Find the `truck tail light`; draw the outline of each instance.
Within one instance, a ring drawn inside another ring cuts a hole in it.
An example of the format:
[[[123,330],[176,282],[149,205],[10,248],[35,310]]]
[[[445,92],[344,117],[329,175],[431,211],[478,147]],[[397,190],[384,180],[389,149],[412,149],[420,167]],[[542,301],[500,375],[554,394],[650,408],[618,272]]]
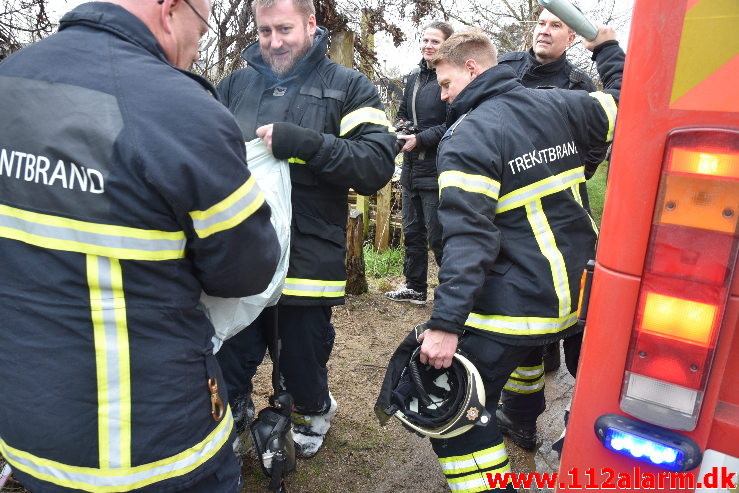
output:
[[[647,422],[674,429],[693,430],[696,425],[707,383],[735,267],[738,247],[739,187],[739,132],[725,129],[682,129],[671,132],[667,140],[658,200],[655,210],[625,373],[620,405],[623,411]]]

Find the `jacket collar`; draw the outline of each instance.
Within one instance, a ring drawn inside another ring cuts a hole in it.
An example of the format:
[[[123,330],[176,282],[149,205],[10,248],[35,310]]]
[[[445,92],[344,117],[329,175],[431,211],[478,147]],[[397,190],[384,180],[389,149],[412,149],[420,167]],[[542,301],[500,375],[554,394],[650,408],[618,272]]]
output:
[[[418,64],[421,72],[435,72],[435,68],[429,67],[425,59],[423,57]]]
[[[542,63],[537,60],[532,48],[527,51],[527,56],[528,62],[531,67],[531,72],[536,75],[545,76],[561,73],[567,62],[566,57],[566,51],[558,59],[546,63]]]
[[[269,81],[273,83],[279,82],[286,83],[309,71],[318,64],[321,60],[325,59],[328,46],[328,31],[325,27],[317,26],[314,41],[306,54],[296,65],[291,72],[281,79],[273,72],[271,68],[263,59],[259,48],[259,40],[255,41],[245,48],[241,55],[248,65],[252,67]]]
[[[64,15],[60,21],[59,31],[76,26],[86,26],[97,29],[107,31],[127,41],[140,46],[162,61],[171,65],[162,48],[148,27],[134,15],[122,7],[108,2],[91,2],[80,5]]]
[[[465,87],[458,95],[454,102],[450,105],[449,112],[447,116],[447,124],[450,125],[456,121],[460,116],[468,112],[476,107],[485,100],[496,97],[517,87],[524,87],[516,80],[516,75],[512,68],[506,65],[497,65],[482,73]]]

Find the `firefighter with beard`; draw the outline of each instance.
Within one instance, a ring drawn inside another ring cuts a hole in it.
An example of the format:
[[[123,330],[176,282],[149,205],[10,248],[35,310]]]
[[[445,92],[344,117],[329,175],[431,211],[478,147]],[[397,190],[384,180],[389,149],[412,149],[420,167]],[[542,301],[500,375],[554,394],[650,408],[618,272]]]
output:
[[[349,187],[364,195],[373,194],[389,181],[393,173],[396,140],[375,87],[364,75],[327,59],[328,31],[316,25],[315,10],[312,0],[255,0],[252,4],[259,40],[245,49],[242,55],[249,65],[229,75],[217,86],[221,99],[236,117],[245,140],[260,137],[276,157],[289,160],[292,186],[292,220],[289,268],[282,296],[276,308],[280,338],[280,368],[285,389],[292,394],[295,402],[292,431],[298,457],[312,457],[321,446],[338,406],[329,391],[327,369],[335,334],[331,319],[331,306],[343,304],[346,280],[345,261],[345,238]],[[273,329],[267,321],[273,319],[264,312],[254,323],[224,344],[217,356],[224,370],[231,404],[236,413],[237,426],[243,432],[255,411],[250,396],[252,388],[251,380],[265,353]]]

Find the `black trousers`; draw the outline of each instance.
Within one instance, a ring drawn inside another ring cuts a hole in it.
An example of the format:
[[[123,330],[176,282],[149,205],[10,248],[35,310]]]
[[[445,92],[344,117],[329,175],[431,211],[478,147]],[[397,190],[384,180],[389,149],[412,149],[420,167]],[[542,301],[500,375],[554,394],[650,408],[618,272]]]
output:
[[[506,414],[512,419],[518,421],[535,422],[538,416],[543,413],[546,407],[543,382],[544,375],[543,362],[543,345],[527,356],[511,375],[502,392],[501,399]],[[572,376],[576,377],[583,335],[583,331],[564,339],[563,344],[566,367]],[[557,342],[557,351],[559,352],[559,342]],[[541,385],[538,385],[540,377]]]
[[[302,414],[317,414],[325,410],[329,404],[327,365],[334,343],[335,330],[331,322],[331,307],[278,305],[266,309],[252,324],[225,342],[216,355],[221,366],[229,397],[229,403],[234,410],[238,410],[245,400],[249,398],[253,388],[252,379],[267,350],[272,344],[274,329],[270,310],[276,310],[280,342],[280,369],[282,385],[293,397],[296,411]],[[270,354],[274,358],[275,351],[270,347]]]
[[[438,219],[437,213],[439,198],[439,190],[409,190],[403,187],[402,194],[402,214],[405,252],[404,265],[404,272],[407,287],[419,292],[426,293],[428,285],[428,251],[430,246],[434,254],[437,265],[441,265],[443,247],[442,246],[442,229]]]

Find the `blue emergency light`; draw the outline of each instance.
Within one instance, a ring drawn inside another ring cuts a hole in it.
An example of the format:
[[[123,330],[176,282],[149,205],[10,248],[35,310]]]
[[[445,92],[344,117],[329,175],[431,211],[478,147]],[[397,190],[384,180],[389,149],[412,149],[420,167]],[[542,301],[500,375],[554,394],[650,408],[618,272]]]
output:
[[[635,419],[617,414],[609,414],[598,417],[595,424],[595,431],[598,438],[604,446],[608,449],[631,458],[651,464],[668,470],[680,472],[692,469],[699,465],[702,457],[701,451],[698,445],[690,438],[677,432],[639,421]]]

